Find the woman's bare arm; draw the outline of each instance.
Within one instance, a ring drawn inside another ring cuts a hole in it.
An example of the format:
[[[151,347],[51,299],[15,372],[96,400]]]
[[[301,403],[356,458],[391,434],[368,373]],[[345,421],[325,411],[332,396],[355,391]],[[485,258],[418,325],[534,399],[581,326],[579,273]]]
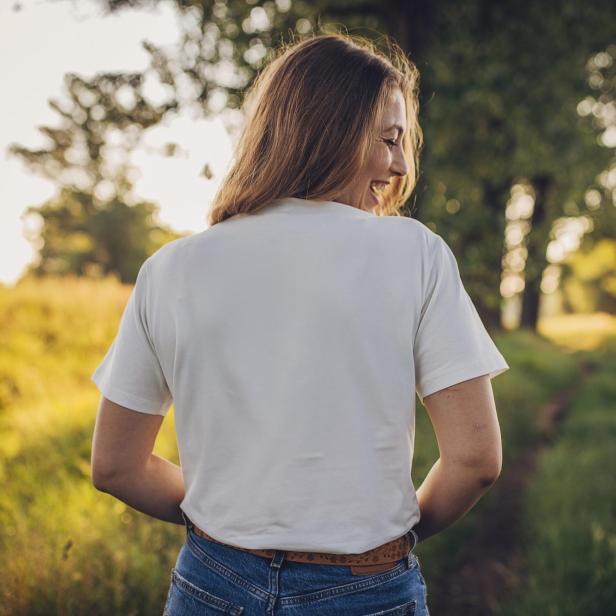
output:
[[[440,456],[417,491],[422,520],[414,528],[421,541],[451,525],[469,511],[472,507],[495,482],[500,475],[502,464],[502,447],[500,429],[490,380],[488,374],[459,383],[424,398],[424,405],[432,423],[438,443]]]

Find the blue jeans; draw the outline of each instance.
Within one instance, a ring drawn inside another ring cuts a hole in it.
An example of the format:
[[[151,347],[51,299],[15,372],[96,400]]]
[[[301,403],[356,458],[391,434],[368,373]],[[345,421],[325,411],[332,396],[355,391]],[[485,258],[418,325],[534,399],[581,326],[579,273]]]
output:
[[[208,540],[194,533],[191,521],[182,513],[186,527],[186,539],[180,550],[173,568],[163,616],[193,616],[226,614],[248,616],[429,616],[426,600],[427,592],[417,556],[413,553],[417,536],[409,530],[412,548],[393,568],[383,572],[361,575],[352,575],[350,566],[303,563],[285,560],[285,550],[276,551],[273,558],[269,559]]]

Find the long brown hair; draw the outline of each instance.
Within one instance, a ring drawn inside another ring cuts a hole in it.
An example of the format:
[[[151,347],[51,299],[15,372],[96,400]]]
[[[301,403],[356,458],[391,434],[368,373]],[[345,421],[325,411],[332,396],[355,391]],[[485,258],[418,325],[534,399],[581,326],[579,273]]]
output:
[[[419,71],[396,43],[385,37],[389,52],[381,51],[373,41],[358,35],[334,33],[310,36],[298,42],[283,44],[252,84],[244,100],[245,123],[237,143],[233,163],[215,197],[207,218],[210,227],[236,214],[257,212],[273,200],[285,197],[329,201],[351,184],[363,166],[382,129],[380,125],[388,97],[394,88],[399,87],[405,99],[407,130],[402,137],[402,147],[410,170],[405,177],[394,177],[373,213],[377,215],[400,215],[400,210],[416,186],[418,174],[419,154],[423,144],[423,136],[418,120],[419,107],[418,96]]]

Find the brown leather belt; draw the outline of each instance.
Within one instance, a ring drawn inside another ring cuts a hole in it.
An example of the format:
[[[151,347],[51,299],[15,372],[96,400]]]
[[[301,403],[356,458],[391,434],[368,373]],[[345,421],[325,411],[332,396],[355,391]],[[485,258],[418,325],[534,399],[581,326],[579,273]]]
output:
[[[401,559],[407,556],[417,543],[417,535],[411,530],[403,536],[372,549],[362,553],[348,554],[341,554],[279,550],[285,552],[285,560],[315,564],[340,565],[350,565],[352,575],[362,575],[386,571],[395,567]],[[207,540],[254,554],[269,559],[273,558],[277,550],[271,549],[250,549],[228,544],[215,539],[199,528],[183,514],[183,516],[194,533]],[[412,533],[413,539],[412,547],[409,537]]]

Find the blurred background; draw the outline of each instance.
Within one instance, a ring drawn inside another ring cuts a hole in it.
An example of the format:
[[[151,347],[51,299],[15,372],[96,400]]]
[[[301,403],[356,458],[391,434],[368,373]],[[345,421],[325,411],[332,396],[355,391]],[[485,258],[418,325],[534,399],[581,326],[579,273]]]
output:
[[[168,241],[206,229],[208,207],[230,164],[242,120],[242,95],[276,47],[294,37],[345,30],[382,42],[382,35],[393,37],[420,69],[420,119],[425,141],[418,185],[404,211],[444,237],[456,255],[465,287],[512,369],[493,382],[504,445],[503,471],[497,484],[462,521],[418,547],[432,614],[607,614],[616,604],[616,454],[616,378],[616,4],[607,0],[503,0],[314,1],[286,0],[8,0],[0,4],[0,73],[3,93],[0,120],[0,507],[0,615],[69,614],[160,614],[184,529],[147,517],[90,485],[90,445],[99,394],[89,377],[112,340],[139,268],[145,259]],[[413,480],[417,488],[439,454],[428,418],[418,402]],[[178,464],[172,409],[154,451]]]

